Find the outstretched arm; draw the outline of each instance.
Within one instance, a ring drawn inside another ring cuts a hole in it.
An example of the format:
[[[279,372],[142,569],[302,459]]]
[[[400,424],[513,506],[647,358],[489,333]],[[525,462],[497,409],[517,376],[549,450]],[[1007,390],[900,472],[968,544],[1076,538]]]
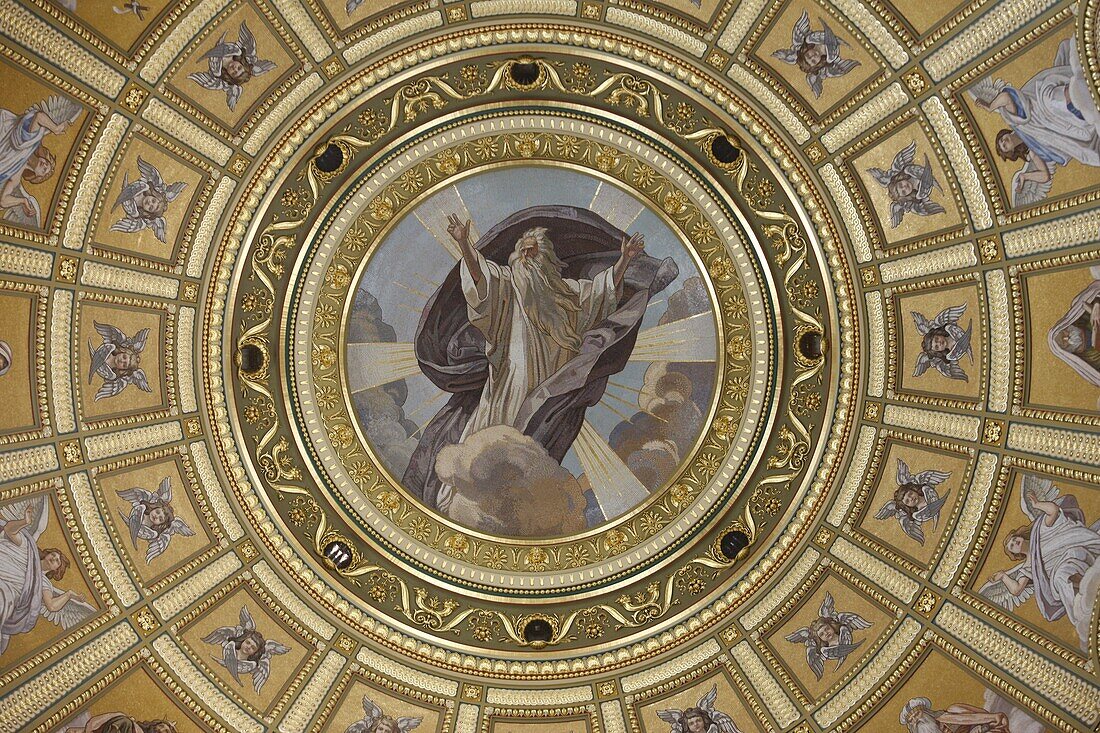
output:
[[[999,111],[999,110],[1013,107],[1014,103],[1010,95],[1007,91],[1002,91],[986,104],[980,100],[976,100],[977,105],[993,112]]]
[[[1053,525],[1061,510],[1058,504],[1051,501],[1038,501],[1037,494],[1033,491],[1028,491],[1028,496],[1034,508],[1045,515],[1043,522],[1045,526],[1049,527]]]
[[[483,277],[482,270],[477,255],[469,241],[470,219],[463,224],[457,215],[453,213],[448,216],[448,232],[459,245],[461,254],[474,283],[479,284]]]
[[[1030,584],[1030,581],[1026,576],[1018,580],[1003,571],[998,571],[991,576],[991,581],[1001,581],[1013,596],[1019,596],[1025,591]]]
[[[59,611],[73,599],[83,600],[78,594],[71,590],[67,590],[55,597],[47,587],[43,592],[43,604],[50,613],[55,613]]]
[[[621,252],[620,257],[613,267],[613,279],[617,290],[620,287],[626,271],[631,261],[640,254],[644,253],[644,238],[642,234],[638,233],[634,233],[629,239],[623,237],[620,248]]]

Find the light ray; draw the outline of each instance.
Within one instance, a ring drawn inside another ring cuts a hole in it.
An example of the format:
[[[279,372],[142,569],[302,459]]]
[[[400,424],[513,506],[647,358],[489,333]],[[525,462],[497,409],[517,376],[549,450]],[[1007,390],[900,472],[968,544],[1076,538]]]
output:
[[[395,279],[394,284],[403,289],[413,294],[421,297],[426,300],[431,297],[429,294],[414,288],[406,284],[396,280]]]
[[[603,397],[611,398],[631,408],[636,410],[640,409],[636,401],[632,402],[626,399],[614,394],[610,392],[605,391]]]
[[[574,445],[578,460],[586,474],[596,499],[606,519],[617,517],[634,507],[650,494],[647,490],[597,431],[585,419]]]
[[[456,187],[452,186],[438,192],[431,200],[436,213],[429,218],[425,218],[419,211],[415,212],[415,216],[422,225],[436,240],[444,250],[456,260],[462,256],[458,245],[447,232],[449,214],[454,213],[463,221],[471,220],[469,236],[471,243],[476,243],[480,238],[480,234],[466,205]]]
[[[716,360],[714,328],[710,313],[703,313],[666,324],[642,330],[639,334],[630,361],[651,362],[667,361],[674,362],[712,362]]]
[[[643,205],[631,195],[612,185],[606,185],[601,181],[598,185],[588,208],[601,216],[614,226],[624,231],[638,218],[644,209]]]
[[[349,344],[347,349],[348,381],[352,392],[356,393],[418,374],[420,370],[412,343],[375,342]]]
[[[619,383],[609,379],[607,383],[612,386],[628,391],[635,394],[641,394],[641,389],[635,386]]]

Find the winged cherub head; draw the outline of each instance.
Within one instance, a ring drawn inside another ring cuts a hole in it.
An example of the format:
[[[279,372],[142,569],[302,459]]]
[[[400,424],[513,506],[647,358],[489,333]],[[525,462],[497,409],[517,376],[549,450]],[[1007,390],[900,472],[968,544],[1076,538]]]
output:
[[[924,498],[920,486],[914,483],[907,483],[898,487],[894,492],[893,498],[898,509],[906,513],[912,518],[918,509],[920,500]]]

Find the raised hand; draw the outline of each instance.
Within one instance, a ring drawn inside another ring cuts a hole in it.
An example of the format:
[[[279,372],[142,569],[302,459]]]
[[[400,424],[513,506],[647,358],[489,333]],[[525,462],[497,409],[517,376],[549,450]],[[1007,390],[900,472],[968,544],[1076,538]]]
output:
[[[635,232],[628,240],[624,235],[621,244],[621,254],[624,259],[631,260],[644,252],[644,236],[640,233]]]
[[[457,215],[453,213],[448,216],[448,223],[447,232],[457,243],[464,244],[468,242],[471,221],[467,220],[464,225]]]

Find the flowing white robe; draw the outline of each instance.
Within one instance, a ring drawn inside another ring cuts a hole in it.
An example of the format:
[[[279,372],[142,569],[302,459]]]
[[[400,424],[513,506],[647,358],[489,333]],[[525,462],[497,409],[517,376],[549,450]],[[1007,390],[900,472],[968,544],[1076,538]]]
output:
[[[1070,578],[1081,575],[1082,588],[1086,576],[1100,558],[1100,533],[1095,526],[1087,526],[1081,521],[1082,515],[1071,496],[1061,497],[1060,505],[1070,499],[1069,510],[1061,509],[1051,526],[1046,526],[1046,514],[1040,514],[1033,525],[1028,551],[1029,569],[1038,608],[1045,619],[1053,621],[1065,616],[1076,626],[1079,622],[1077,608],[1078,593],[1074,588]]]
[[[480,400],[462,434],[462,440],[473,433],[492,425],[509,425],[522,431],[525,426],[515,424],[524,402],[537,386],[563,366],[578,353],[563,347],[533,325],[522,305],[519,292],[512,278],[511,268],[487,261],[476,252],[483,276],[476,285],[464,261],[460,267],[462,287],[471,324],[484,335],[486,356],[489,363],[489,376]],[[580,336],[611,314],[619,304],[612,268],[608,268],[589,280],[563,280],[577,298],[579,310],[575,315],[574,330]]]
[[[39,553],[34,539],[28,528],[20,530],[21,546],[14,543],[0,532],[0,655],[6,650],[11,636],[29,631],[34,628],[44,610],[42,600],[46,580],[41,568]],[[0,519],[0,530],[7,523]]]
[[[1075,37],[1061,42],[1052,67],[1038,72],[1019,89],[1009,86],[1005,87],[1015,102],[1015,109],[998,110],[1006,122],[1039,157],[1051,164],[1064,165],[1073,159],[1090,166],[1100,166],[1100,115],[1090,94],[1085,76],[1077,54]]]
[[[1100,265],[1090,268],[1094,281],[1075,297],[1065,315],[1051,327],[1048,333],[1048,345],[1052,352],[1072,367],[1076,372],[1093,385],[1100,387],[1100,370],[1097,366],[1100,334],[1094,333],[1091,324],[1091,314],[1094,304],[1100,301]],[[1069,326],[1083,326],[1090,342],[1083,354],[1074,353],[1062,348],[1057,339],[1057,334]]]

